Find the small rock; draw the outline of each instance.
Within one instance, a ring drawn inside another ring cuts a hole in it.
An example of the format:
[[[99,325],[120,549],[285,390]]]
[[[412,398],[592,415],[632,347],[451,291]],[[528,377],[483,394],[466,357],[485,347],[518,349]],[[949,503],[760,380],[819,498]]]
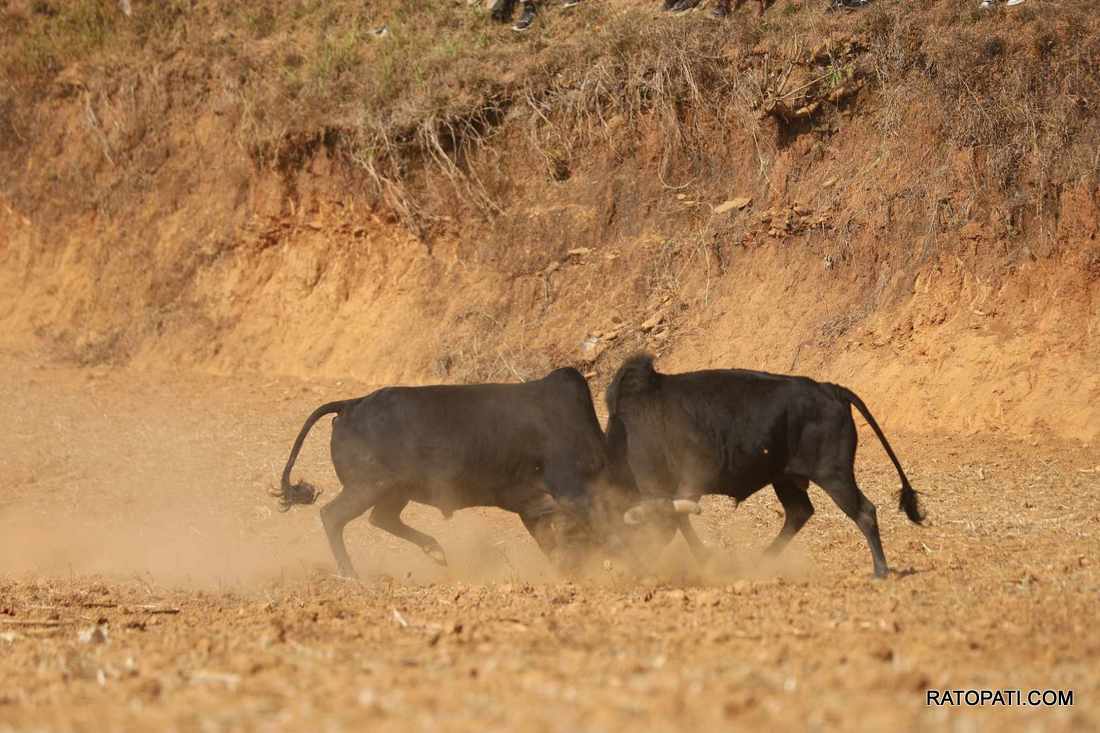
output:
[[[405,618],[395,607],[391,609],[393,619],[397,625],[403,628],[407,628],[409,625],[408,621]]]
[[[79,631],[78,638],[81,643],[88,644],[102,644],[107,642],[109,637],[107,623],[100,622],[94,626]]]
[[[581,347],[582,357],[587,361],[591,362],[597,360],[607,348],[607,344],[602,342],[599,338],[593,337],[589,337],[582,342]]]
[[[714,208],[714,214],[723,214],[733,210],[739,210],[743,209],[751,203],[752,199],[751,197],[739,197],[728,200]]]
[[[685,600],[686,596],[685,592],[681,589],[673,589],[665,592],[664,595],[667,599],[675,603],[681,603]]]
[[[664,313],[656,313],[641,324],[640,329],[643,332],[648,332],[652,330],[661,323],[664,317]]]

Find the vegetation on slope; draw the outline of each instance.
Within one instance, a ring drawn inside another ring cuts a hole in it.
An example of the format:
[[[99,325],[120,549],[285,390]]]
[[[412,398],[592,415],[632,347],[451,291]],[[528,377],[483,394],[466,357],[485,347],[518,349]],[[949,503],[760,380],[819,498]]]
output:
[[[548,180],[568,175],[572,157],[630,131],[642,114],[662,120],[671,154],[704,160],[716,134],[749,136],[760,149],[761,173],[766,174],[769,155],[801,134],[827,139],[852,114],[870,116],[883,139],[910,134],[915,110],[939,128],[941,145],[918,163],[933,170],[955,150],[973,150],[979,159],[975,183],[1026,201],[1041,218],[1064,182],[1097,174],[1097,102],[1100,98],[1100,31],[1090,0],[1030,3],[1009,13],[980,11],[974,3],[953,0],[881,1],[858,13],[823,13],[819,2],[779,0],[761,20],[745,11],[720,24],[698,14],[685,18],[662,17],[649,3],[593,2],[570,13],[546,9],[535,32],[520,37],[489,21],[486,9],[457,2],[312,0],[174,0],[136,3],[132,18],[123,17],[112,0],[5,0],[0,65],[4,73],[0,123],[10,140],[27,140],[34,126],[34,100],[75,65],[115,88],[155,83],[178,55],[200,60],[208,73],[193,89],[213,105],[218,94],[231,96],[239,143],[259,166],[294,172],[321,144],[333,149],[415,228],[429,226],[434,212],[424,210],[419,177],[426,172],[455,184],[464,199],[488,215],[500,207],[479,176],[477,152],[506,119],[527,122],[526,141],[544,162]],[[957,212],[934,211],[936,217],[953,217]]]

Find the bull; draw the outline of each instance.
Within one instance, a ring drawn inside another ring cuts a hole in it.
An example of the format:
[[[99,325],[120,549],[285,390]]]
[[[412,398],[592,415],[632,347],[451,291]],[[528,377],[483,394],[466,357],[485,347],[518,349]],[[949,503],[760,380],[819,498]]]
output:
[[[310,429],[323,415],[334,414],[330,456],[343,491],[321,509],[322,522],[340,573],[353,578],[356,574],[342,535],[347,524],[369,510],[372,525],[419,546],[434,562],[446,566],[446,555],[436,539],[405,524],[399,516],[410,501],[437,507],[448,519],[455,510],[477,506],[496,507],[516,513],[545,554],[566,570],[579,558],[573,550],[591,538],[587,517],[594,488],[606,466],[605,444],[586,379],[575,369],[563,367],[538,380],[517,384],[490,384],[383,388],[361,398],[322,404],[306,420],[293,445],[278,489],[274,490],[284,512],[294,505],[315,503],[320,492],[308,482],[291,483],[291,471]]]
[[[651,355],[638,353],[624,361],[605,393],[609,415],[607,440],[610,469],[617,484],[631,483],[640,501],[622,516],[626,524],[637,525],[660,520],[681,531],[696,557],[706,557],[706,549],[691,527],[690,515],[700,513],[698,501],[704,493],[726,495],[739,503],[771,483],[786,515],[782,530],[765,552],[778,555],[810,518],[815,511],[807,492],[810,481],[818,485],[861,530],[871,550],[874,577],[885,577],[889,570],[880,539],[875,505],[859,490],[854,473],[857,434],[850,407],[855,407],[869,424],[897,470],[902,485],[898,507],[917,525],[925,519],[919,500],[887,438],[862,400],[847,388],[806,378],[735,369],[666,374],[656,372]]]

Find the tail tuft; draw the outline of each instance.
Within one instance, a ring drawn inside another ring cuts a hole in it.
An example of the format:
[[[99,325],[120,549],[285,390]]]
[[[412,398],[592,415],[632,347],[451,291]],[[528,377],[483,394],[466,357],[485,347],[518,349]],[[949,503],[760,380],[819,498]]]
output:
[[[307,482],[302,481],[294,484],[287,483],[280,488],[271,489],[270,494],[280,499],[280,511],[287,512],[293,505],[309,505],[314,504],[324,491]]]
[[[922,524],[925,518],[925,513],[920,504],[918,494],[913,488],[906,483],[899,493],[899,510],[903,511],[912,522],[918,524]]]

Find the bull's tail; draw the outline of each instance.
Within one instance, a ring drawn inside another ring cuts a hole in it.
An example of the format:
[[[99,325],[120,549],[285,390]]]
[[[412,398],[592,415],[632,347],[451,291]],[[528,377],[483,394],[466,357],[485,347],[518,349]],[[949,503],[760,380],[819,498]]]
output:
[[[899,510],[903,511],[912,522],[919,524],[923,522],[925,515],[920,505],[918,494],[912,487],[886,437],[863,401],[852,391],[838,385],[837,389],[840,396],[856,408],[872,428],[898,472],[902,485],[899,495]]]
[[[659,375],[653,367],[654,357],[647,353],[638,353],[629,357],[618,370],[609,385],[605,395],[605,399],[609,414],[613,416],[619,411],[620,402],[626,397],[651,392],[659,387]]]
[[[280,487],[271,491],[272,495],[280,498],[280,511],[287,511],[295,504],[312,505],[322,492],[313,485],[303,481],[295,484],[289,483],[293,466],[304,442],[313,425],[324,415],[334,413],[338,414],[353,401],[338,401],[324,404],[317,408],[306,420],[293,445],[286,465],[283,472]]]

